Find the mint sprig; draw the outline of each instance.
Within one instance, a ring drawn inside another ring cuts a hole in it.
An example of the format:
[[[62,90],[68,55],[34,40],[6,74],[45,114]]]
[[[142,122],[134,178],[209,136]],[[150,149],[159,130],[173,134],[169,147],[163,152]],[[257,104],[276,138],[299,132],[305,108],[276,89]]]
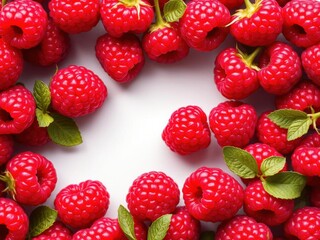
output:
[[[124,206],[120,205],[118,209],[118,220],[120,227],[126,236],[129,240],[136,240],[136,238],[134,230],[134,221],[132,216],[130,213]]]
[[[30,219],[29,230],[29,237],[35,237],[39,235],[49,228],[53,225],[57,218],[57,211],[47,206],[43,206],[36,207],[31,213],[29,219]]]
[[[179,20],[183,15],[186,9],[186,3],[182,0],[169,0],[169,1],[165,3],[163,10],[164,14],[164,17],[167,22],[175,22]]]

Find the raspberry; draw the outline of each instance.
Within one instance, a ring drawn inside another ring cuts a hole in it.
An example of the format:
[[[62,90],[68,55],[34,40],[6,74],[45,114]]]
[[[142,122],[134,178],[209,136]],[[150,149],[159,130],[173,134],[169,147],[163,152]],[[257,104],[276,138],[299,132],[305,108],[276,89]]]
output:
[[[299,47],[309,47],[316,44],[320,41],[320,14],[319,16],[320,8],[320,2],[311,0],[292,0],[285,5],[282,10],[283,20],[284,18],[283,27],[283,34],[286,39],[295,45]]]
[[[230,20],[230,13],[228,9],[223,4],[216,0],[213,1],[209,0],[198,0],[196,1],[190,1],[187,3],[187,7],[182,17],[179,21],[180,30],[182,36],[190,47],[202,51],[210,51],[217,48],[224,41],[227,36],[229,32],[229,28],[225,27],[229,22]]]
[[[267,144],[274,148],[280,153],[284,155],[286,155],[293,152],[294,149],[300,144],[303,139],[303,137],[298,138],[294,140],[290,141],[287,140],[287,134],[288,130],[280,127],[271,121],[268,117],[268,114],[272,111],[264,111],[259,117],[256,129],[256,134],[259,141],[263,143]]]
[[[109,206],[109,200],[110,196],[106,188],[100,181],[94,180],[88,180],[77,184],[71,184],[65,187],[59,191],[54,200],[54,205],[60,219],[63,223],[72,227],[73,228],[84,228],[88,227],[96,220],[104,216],[106,213]]]
[[[255,219],[256,221],[264,223],[269,226],[274,226],[279,225],[283,223],[290,217],[293,212],[294,208],[294,200],[289,200],[276,198],[267,193],[264,189],[260,180],[256,180],[249,183],[245,190],[244,197],[244,205],[243,203],[244,212],[249,216]]]
[[[130,187],[127,195],[126,199],[130,213],[138,220],[144,221],[146,220],[153,221],[165,214],[172,213],[175,209],[180,199],[180,192],[178,186],[173,179],[162,172],[151,171],[143,174],[136,178]]]
[[[62,0],[64,1],[56,0],[50,0],[48,4],[49,9],[49,13],[54,22],[59,28],[68,33],[73,34],[90,31],[94,26],[96,26],[100,18],[100,4],[99,0],[82,0],[78,1],[72,0]]]
[[[282,17],[281,8],[278,3],[274,0],[256,0],[255,3],[252,3],[248,0],[244,0],[246,7],[247,8],[238,10],[232,19],[230,29],[230,34],[239,42],[249,46],[263,46],[268,45],[274,42],[282,31],[283,18]]]
[[[200,221],[192,217],[189,213],[185,206],[180,206],[176,208],[176,209],[173,213],[170,223],[170,226],[164,239],[165,240],[178,240],[182,239],[187,240],[192,240],[199,239],[200,237],[200,227],[201,229]]]
[[[8,88],[14,85],[18,80],[23,70],[24,63],[23,60],[22,54],[20,50],[10,46],[10,45],[1,38],[0,39],[0,91]]]
[[[317,85],[320,86],[320,43],[315,45],[314,45],[304,50],[301,55],[301,60],[303,68],[307,75],[309,79]]]
[[[26,0],[16,0],[8,3],[3,7],[0,13],[0,36],[7,42],[12,46],[21,49],[25,49],[33,47],[40,43],[45,34],[48,22],[47,14],[43,8],[38,2]]]
[[[107,96],[107,89],[104,83],[95,73],[88,69],[82,66],[70,65],[67,67],[59,70],[52,78],[50,84],[50,88],[52,104],[52,108],[61,114],[65,116],[73,118],[83,116],[94,112],[101,107],[105,100]]]
[[[274,42],[269,46],[265,49],[260,57],[260,62],[259,67],[262,68],[258,72],[258,77],[260,84],[266,92],[276,95],[281,95],[286,93],[290,91],[295,84],[299,81],[302,75],[302,68],[300,58],[299,56],[289,45],[282,42]]]
[[[219,222],[233,217],[239,210],[242,206],[243,202],[244,192],[242,187],[236,179],[222,170],[217,168],[200,167],[189,175],[185,181],[182,189],[185,205],[191,215],[197,219],[200,220],[212,222]]]
[[[219,2],[220,2],[224,5],[230,10],[234,9],[238,9],[244,2],[244,0],[219,0]]]
[[[128,82],[134,79],[141,71],[144,65],[145,61],[144,57],[143,52],[139,38],[133,34],[126,34],[120,38],[116,38],[106,33],[98,38],[96,42],[95,49],[96,56],[101,65],[106,73],[113,79],[118,82],[123,83]]]
[[[171,23],[169,26],[159,27],[155,29],[153,28],[143,36],[142,45],[145,52],[150,59],[160,63],[173,63],[181,60],[187,56],[189,52],[189,47],[182,37],[178,28],[178,23]]]
[[[39,235],[31,239],[34,240],[49,240],[53,239],[60,240],[72,240],[72,234],[71,230],[66,227],[62,222],[58,221],[57,220],[54,224],[42,233]]]
[[[102,0],[100,12],[101,16],[101,20],[103,25],[105,29],[111,36],[118,37],[122,36],[125,33],[129,32],[138,34],[146,32],[149,28],[154,18],[154,12],[153,8],[148,1],[142,0],[134,0],[130,1],[126,0],[118,1],[120,0]],[[121,19],[121,21],[118,20]]]
[[[8,239],[21,240],[26,239],[28,231],[29,226],[29,222],[28,217],[23,208],[19,206],[16,202],[10,199],[6,198],[0,198],[0,235],[2,239]]]
[[[27,88],[21,85],[15,85],[1,92],[0,93],[0,134],[15,134],[19,133],[23,131],[31,125],[35,116],[35,112],[36,104],[32,94]]]
[[[162,133],[162,139],[166,144],[172,151],[182,155],[187,155],[198,151],[204,149],[208,147],[211,141],[211,135],[209,127],[207,121],[207,116],[200,107],[196,106],[190,106],[182,107],[173,112],[167,124]]]
[[[315,207],[320,208],[320,190],[316,185],[315,187],[311,187],[310,194],[310,199],[311,205]]]
[[[284,7],[286,3],[290,2],[292,0],[277,0],[278,4],[282,7]]]
[[[38,45],[34,47],[29,49],[23,50],[23,55],[24,59],[36,65],[43,66],[50,66],[54,64],[60,63],[66,56],[69,50],[70,46],[70,40],[69,35],[64,32],[57,27],[51,19],[49,19],[47,29],[44,36],[42,40]]]
[[[0,135],[0,166],[5,164],[8,162],[12,155],[14,150],[14,142],[12,136],[13,135]]]
[[[320,239],[320,209],[315,207],[304,207],[296,210],[284,225],[284,229],[286,237],[289,239]]]
[[[258,223],[252,218],[248,216],[242,215],[238,215],[227,221],[223,222],[218,226],[217,231],[215,236],[215,240],[236,239],[249,239],[262,240],[273,239],[273,235],[269,227],[262,223]]]
[[[214,134],[215,138],[220,146],[234,146],[242,148],[246,146],[252,138],[254,134],[257,120],[257,115],[255,109],[251,105],[238,101],[224,101],[212,109],[209,116],[209,120],[210,128]]]

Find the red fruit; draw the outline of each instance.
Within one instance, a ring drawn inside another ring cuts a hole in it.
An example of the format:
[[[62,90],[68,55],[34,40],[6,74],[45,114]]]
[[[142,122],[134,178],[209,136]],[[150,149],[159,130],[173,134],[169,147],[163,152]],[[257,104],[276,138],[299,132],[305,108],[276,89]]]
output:
[[[282,7],[284,7],[286,3],[290,2],[292,0],[277,0],[278,4]]]
[[[12,136],[13,135],[0,135],[0,166],[3,165],[4,165],[8,162],[12,155],[14,150],[14,142]]]
[[[259,67],[261,68],[258,72],[258,77],[260,84],[266,92],[276,95],[281,95],[289,92],[292,88],[300,79],[302,75],[302,68],[300,58],[299,56],[289,45],[282,42],[274,42],[264,50],[260,57],[260,62]]]
[[[310,199],[311,205],[315,207],[320,208],[320,188],[317,187],[319,186],[314,186],[316,187],[311,187],[310,194]]]
[[[309,79],[317,85],[320,86],[320,43],[315,45],[314,45],[304,50],[301,55],[301,60],[303,68]]]
[[[282,10],[283,20],[284,18],[283,27],[283,34],[288,41],[299,47],[309,47],[316,44],[320,41],[320,14],[319,16],[320,8],[320,2],[312,0],[292,0],[285,5]]]
[[[227,221],[223,222],[218,226],[217,231],[215,236],[215,240],[236,239],[245,239],[266,240],[273,239],[273,235],[269,227],[262,223],[259,223],[251,217],[243,215],[238,215]]]
[[[64,32],[57,27],[51,19],[49,19],[47,29],[43,38],[41,42],[36,46],[32,48],[23,51],[23,55],[24,59],[34,64],[42,66],[49,66],[60,63],[66,56],[69,50],[70,46],[70,40],[69,35]]]
[[[47,14],[40,3],[34,1],[24,0],[16,0],[8,3],[3,7],[0,13],[0,36],[7,42],[12,46],[21,49],[25,49],[33,47],[40,43],[45,34],[48,19]]]
[[[49,13],[54,22],[59,28],[68,33],[74,34],[83,32],[87,32],[91,30],[95,26],[96,26],[100,18],[100,4],[99,0],[82,0],[78,1],[72,0],[62,0],[64,1],[56,0],[50,0],[48,4],[49,9]]]
[[[182,155],[187,155],[198,151],[204,149],[208,147],[211,141],[211,135],[209,127],[207,121],[207,116],[201,108],[197,106],[185,106],[187,107],[182,107],[173,112],[167,124],[162,133],[162,139],[166,144],[172,151]]]
[[[70,65],[67,67],[59,70],[52,78],[50,82],[50,86],[52,108],[62,115],[73,118],[83,116],[94,112],[102,106],[107,96],[107,89],[103,81],[92,71],[82,66]]]
[[[58,192],[54,201],[54,205],[60,219],[64,224],[68,225],[73,228],[86,228],[90,226],[94,221],[104,216],[106,213],[109,206],[109,200],[110,196],[106,188],[100,181],[94,180],[88,180],[77,184],[71,184],[65,187]]]
[[[284,225],[285,236],[290,240],[301,239],[320,239],[320,209],[315,207],[304,207],[296,210],[289,219]]]
[[[9,240],[22,240],[26,239],[28,231],[29,226],[29,222],[28,217],[24,210],[14,201],[10,199],[6,198],[0,198],[0,235],[2,239]]]
[[[225,26],[229,23],[230,19],[230,13],[228,9],[223,4],[216,0],[198,0],[196,1],[190,1],[187,3],[187,7],[182,17],[179,21],[179,25],[182,36],[190,47],[202,51],[210,51],[217,48],[224,41],[227,36],[229,32],[229,28]]]
[[[180,192],[178,186],[173,179],[162,172],[151,171],[143,174],[136,178],[130,187],[127,195],[126,199],[130,213],[138,220],[143,221],[148,220],[153,221],[165,214],[172,213],[175,209],[180,199]]]
[[[20,50],[10,46],[10,45],[1,38],[0,39],[0,91],[4,90],[14,85],[18,80],[23,70],[23,68],[24,64],[22,54]]]
[[[244,194],[242,187],[236,179],[219,168],[200,167],[186,178],[182,191],[185,205],[191,215],[199,220],[214,222],[222,221],[233,217],[239,210],[242,207]]]
[[[253,59],[257,52],[255,52],[249,57],[242,53],[239,53],[236,48],[226,48],[220,52],[217,56],[215,60],[214,73],[214,81],[216,85],[219,92],[225,97],[229,99],[241,100],[247,97],[256,91],[259,87],[258,75],[256,68],[252,63]]]
[[[0,93],[0,134],[15,134],[19,133],[23,131],[31,125],[35,117],[35,112],[36,104],[33,96],[31,92],[25,87],[21,85],[15,85],[1,92]]]
[[[144,66],[145,60],[139,38],[133,34],[127,34],[119,38],[113,37],[107,33],[98,38],[96,42],[95,49],[96,56],[101,65],[106,73],[113,79],[118,82],[122,83],[129,82],[138,76]]]
[[[244,0],[219,0],[219,2],[220,2],[224,5],[230,10],[239,8],[244,2]]]
[[[39,235],[31,239],[34,240],[54,240],[52,239],[61,240],[72,240],[72,233],[70,229],[65,226],[62,222],[58,221],[57,220],[54,224],[42,233]]]
[[[209,121],[210,127],[218,143],[221,147],[226,146],[245,147],[253,137],[257,120],[257,115],[255,110],[253,106],[244,103],[239,101],[226,101],[219,104],[211,110],[209,117]]]
[[[145,52],[150,59],[160,63],[173,63],[181,60],[187,56],[189,52],[189,47],[182,37],[178,28],[178,23],[172,23],[167,25],[155,28],[151,27],[151,29],[143,36],[142,45]]]
[[[100,14],[102,23],[105,29],[111,36],[118,37],[122,36],[125,33],[129,32],[138,34],[146,32],[149,28],[154,18],[154,12],[153,8],[148,1],[142,0],[136,0],[130,1],[126,0],[122,1],[116,0],[103,0],[101,4]],[[118,20],[121,19],[121,21]]]

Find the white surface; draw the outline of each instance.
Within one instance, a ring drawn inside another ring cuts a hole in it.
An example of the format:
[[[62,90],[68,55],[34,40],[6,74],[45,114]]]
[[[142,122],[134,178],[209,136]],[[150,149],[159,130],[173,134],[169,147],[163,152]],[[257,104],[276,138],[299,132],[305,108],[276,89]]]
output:
[[[70,64],[82,65],[94,71],[106,84],[109,94],[102,108],[90,115],[76,119],[83,138],[83,144],[76,147],[68,148],[59,146],[52,143],[40,148],[23,148],[18,150],[31,150],[42,154],[53,162],[57,172],[58,180],[55,190],[46,204],[53,207],[53,201],[58,191],[69,184],[79,183],[88,179],[99,180],[106,186],[110,195],[110,205],[106,216],[117,218],[117,209],[120,203],[126,206],[125,198],[131,183],[141,174],[152,170],[164,172],[175,180],[181,189],[186,178],[200,166],[218,167],[227,170],[223,162],[220,149],[212,134],[212,142],[206,150],[187,156],[181,156],[169,150],[161,138],[161,134],[172,112],[183,106],[192,105],[198,105],[209,115],[210,110],[220,102],[225,100],[216,89],[213,79],[213,69],[215,56],[222,49],[228,46],[233,46],[231,38],[218,49],[211,52],[199,52],[192,49],[186,59],[175,64],[165,65],[147,60],[141,74],[129,84],[121,85],[110,78],[103,70],[95,56],[94,46],[97,37],[105,33],[104,29],[99,25],[90,32],[72,36],[72,49],[66,60],[59,65],[60,69]],[[55,71],[55,67],[43,69],[26,64],[21,82],[25,83],[28,88],[32,89],[34,80],[40,79],[48,83],[52,75]],[[270,101],[265,104],[264,100],[270,98],[262,90],[245,101],[259,107],[260,110],[270,109],[274,104]],[[182,192],[180,205],[183,205]]]

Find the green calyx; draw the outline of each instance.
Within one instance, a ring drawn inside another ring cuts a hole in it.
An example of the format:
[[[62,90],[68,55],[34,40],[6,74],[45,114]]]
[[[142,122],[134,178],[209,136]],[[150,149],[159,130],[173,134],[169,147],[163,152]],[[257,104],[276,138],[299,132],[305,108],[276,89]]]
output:
[[[14,200],[15,198],[16,193],[15,188],[15,181],[10,172],[9,171],[5,171],[3,175],[0,175],[0,181],[2,181],[8,186],[2,191],[9,193]]]
[[[242,9],[240,9],[236,10],[236,11],[233,16],[234,16],[234,19],[226,26],[229,26],[238,21],[244,18],[251,18],[253,14],[254,14],[260,9],[263,0],[256,0],[255,3],[251,3],[251,1],[249,0],[244,0],[244,1],[246,8]]]
[[[260,47],[257,48],[250,54],[245,53],[238,48],[238,46],[236,46],[237,52],[238,52],[237,54],[248,67],[257,71],[261,70],[260,69],[255,63],[254,65],[254,61],[258,54],[261,52],[262,48]]]
[[[112,7],[116,7],[120,4],[122,4],[126,6],[127,7],[135,7],[137,9],[138,17],[140,17],[140,7],[143,6],[148,6],[152,7],[150,5],[140,0],[119,0],[119,2]]]

